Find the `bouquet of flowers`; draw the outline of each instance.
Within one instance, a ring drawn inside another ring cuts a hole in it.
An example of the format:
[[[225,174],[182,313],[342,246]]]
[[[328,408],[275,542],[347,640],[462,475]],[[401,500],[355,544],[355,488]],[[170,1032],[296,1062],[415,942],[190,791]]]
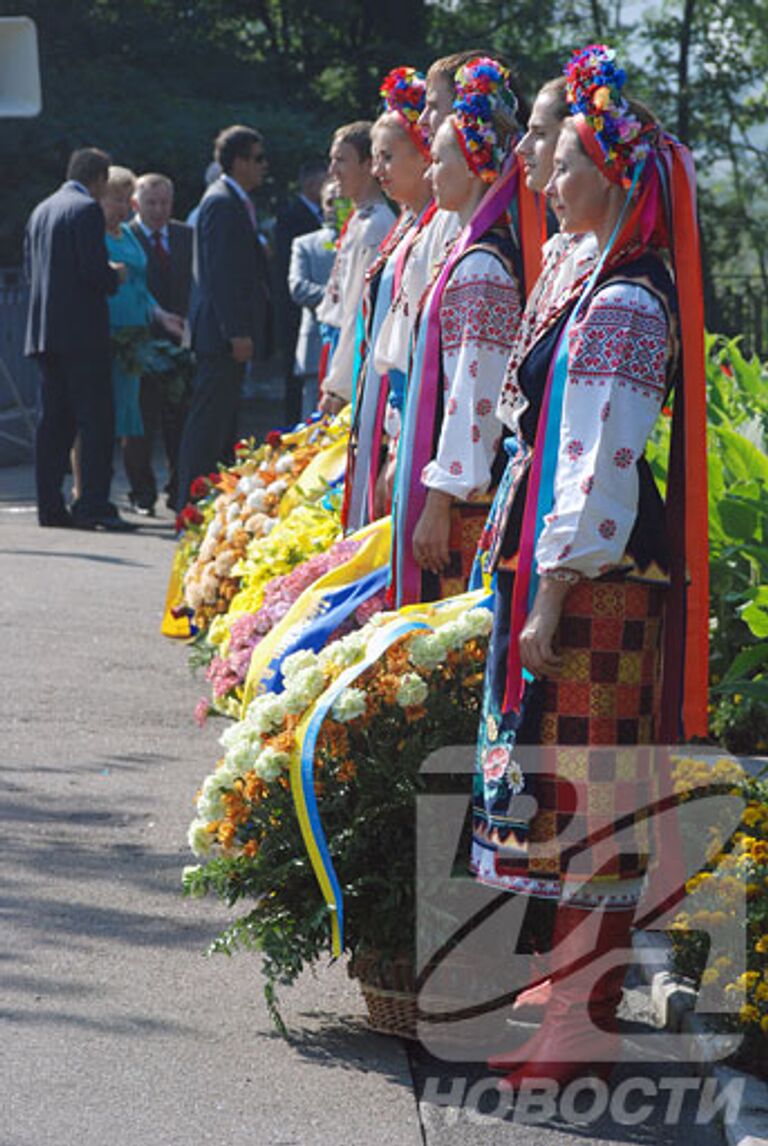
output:
[[[261,951],[268,1000],[274,1008],[276,984],[291,984],[302,969],[329,951],[331,922],[308,858],[292,800],[291,768],[298,752],[297,731],[303,719],[344,670],[362,663],[365,667],[356,680],[339,694],[321,728],[314,755],[314,790],[331,857],[345,895],[345,941],[352,954],[375,950],[380,958],[410,957],[414,940],[415,800],[424,783],[419,768],[431,751],[446,744],[474,743],[479,717],[487,636],[493,620],[474,595],[459,614],[436,615],[434,631],[410,630],[367,665],[368,644],[393,617],[379,613],[364,628],[326,646],[319,654],[298,651],[282,663],[284,691],[256,696],[242,720],[228,728],[221,737],[224,754],[199,791],[188,842],[203,863],[185,869],[184,890],[195,897],[213,892],[231,905],[245,898],[255,901],[250,911],[238,919],[213,943],[213,950],[230,952],[241,946]]]
[[[291,494],[288,510],[311,504],[320,506],[313,520],[320,524],[329,511],[337,519],[334,502],[319,505],[328,491],[328,484],[318,480],[305,490],[297,485],[313,461],[333,443],[346,436],[346,423],[338,418],[333,424],[308,427],[296,434],[271,433],[263,445],[254,451],[250,442],[238,443],[236,465],[218,475],[197,478],[191,493],[201,500],[181,511],[177,524],[185,530],[180,547],[184,555],[181,579],[184,607],[192,613],[196,630],[205,632],[214,617],[227,613],[241,586],[241,575],[248,579],[254,571],[254,563],[261,566],[258,544],[268,537],[285,509],[285,495]],[[247,596],[234,607],[237,613],[248,611]],[[309,554],[306,550],[300,558],[288,561],[285,571]],[[290,546],[295,537],[289,528],[286,543]],[[318,534],[326,538],[329,531],[321,526]],[[338,527],[334,524],[330,539],[334,538]],[[277,536],[270,552],[274,553]],[[274,569],[270,577],[282,570]]]
[[[338,541],[327,551],[310,557],[299,564],[289,573],[276,575],[264,587],[261,607],[256,612],[239,615],[228,624],[227,638],[213,654],[206,671],[206,678],[212,685],[212,702],[203,697],[196,708],[198,719],[201,723],[212,710],[231,715],[239,714],[243,685],[249,668],[252,652],[266,635],[282,620],[292,605],[306,589],[326,573],[347,561],[360,547],[359,541],[350,538]]]

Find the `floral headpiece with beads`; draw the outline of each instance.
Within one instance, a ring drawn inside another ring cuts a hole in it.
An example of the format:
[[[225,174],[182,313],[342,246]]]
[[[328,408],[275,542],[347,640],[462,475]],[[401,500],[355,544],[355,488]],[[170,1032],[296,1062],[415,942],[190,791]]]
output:
[[[507,153],[507,147],[501,141],[495,125],[495,113],[504,108],[512,120],[517,112],[517,100],[509,85],[510,77],[508,70],[491,58],[480,57],[470,61],[458,69],[455,76],[456,95],[453,106],[452,120],[460,147],[471,170],[485,182],[492,183],[498,176]]]
[[[610,181],[628,187],[635,167],[651,150],[654,125],[644,125],[632,112],[622,90],[626,81],[626,74],[615,62],[616,52],[605,45],[591,45],[574,53],[564,70],[567,82],[567,99],[580,137],[592,159]]]
[[[429,135],[427,128],[419,125],[418,121],[425,107],[426,95],[426,80],[424,75],[412,67],[402,66],[391,70],[383,80],[380,90],[380,95],[384,102],[384,111],[396,115],[423,156],[430,159]]]

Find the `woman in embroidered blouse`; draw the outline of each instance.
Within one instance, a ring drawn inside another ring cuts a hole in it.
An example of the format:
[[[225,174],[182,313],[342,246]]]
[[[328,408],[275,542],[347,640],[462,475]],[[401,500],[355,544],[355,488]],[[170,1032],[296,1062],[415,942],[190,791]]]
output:
[[[466,590],[474,554],[487,510],[484,498],[497,479],[496,464],[502,427],[494,415],[509,351],[522,310],[521,261],[503,212],[454,261],[447,280],[438,275],[423,299],[419,322],[424,331],[435,306],[439,312],[439,381],[435,401],[426,400],[417,347],[407,385],[405,427],[398,451],[393,582],[397,605],[443,597]],[[461,227],[466,227],[479,210],[489,186],[498,178],[516,127],[514,101],[504,68],[483,58],[465,65],[456,76],[457,96],[454,114],[440,127],[433,142],[431,177],[436,201],[441,209],[457,212]],[[471,151],[466,142],[479,127],[486,133],[483,155]],[[423,467],[413,445],[420,435],[426,439],[426,463]],[[495,86],[490,96],[480,91],[486,74]],[[421,509],[412,532],[408,517]],[[477,81],[481,106],[473,103]]]
[[[682,148],[663,134],[646,111],[622,96],[624,77],[608,48],[594,46],[576,54],[567,70],[572,117],[559,134],[548,194],[564,232],[594,232],[602,259],[585,289],[538,328],[517,357],[511,423],[517,446],[497,495],[487,531],[491,562],[497,573],[494,627],[489,653],[474,802],[472,868],[483,883],[556,902],[551,992],[543,1026],[516,1054],[489,1059],[490,1067],[512,1073],[498,1085],[515,1090],[525,1079],[550,1078],[563,1082],[597,1063],[612,1064],[620,1052],[615,1020],[625,966],[600,979],[590,966],[574,971],[572,963],[626,947],[647,864],[648,828],[631,814],[647,805],[657,782],[647,749],[658,733],[660,629],[665,596],[668,628],[681,620],[686,556],[665,529],[664,508],[642,452],[671,387],[676,384],[676,415],[682,405],[679,342],[680,261],[676,289],[664,264],[668,235],[660,185],[677,188],[676,218],[694,219]],[[696,372],[696,337],[685,346],[686,460],[704,456],[703,376]],[[681,518],[694,519],[694,496],[671,465],[667,498]],[[662,705],[679,706],[681,669],[666,641]],[[611,843],[584,844],[625,815],[628,852]],[[694,732],[705,718],[706,692],[689,681],[688,710]],[[689,608],[688,640],[700,640],[701,614]],[[547,754],[525,756],[525,744],[551,745]],[[706,545],[706,520],[701,537],[689,548],[687,558]],[[568,824],[574,833],[568,851],[560,833]],[[698,569],[692,578],[698,592],[707,576]],[[586,1022],[587,1006],[603,1029]]]
[[[417,236],[431,216],[431,189],[425,177],[430,160],[427,137],[417,124],[424,102],[425,78],[410,67],[394,68],[384,79],[381,90],[385,110],[372,128],[372,173],[389,199],[399,205],[402,211],[380,247],[378,255],[366,273],[356,358],[359,362],[347,472],[344,524],[352,532],[387,512],[375,493],[384,447],[384,415],[387,390],[395,381],[375,353],[384,321],[388,317],[394,293]],[[412,321],[407,311],[398,313],[398,337],[408,342]]]

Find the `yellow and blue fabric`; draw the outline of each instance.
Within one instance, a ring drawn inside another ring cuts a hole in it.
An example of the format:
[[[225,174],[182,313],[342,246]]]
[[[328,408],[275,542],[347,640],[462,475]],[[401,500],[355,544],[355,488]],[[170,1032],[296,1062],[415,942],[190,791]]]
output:
[[[372,637],[364,658],[344,671],[323,693],[299,724],[290,770],[291,789],[303,839],[315,874],[330,913],[332,933],[332,950],[335,957],[341,956],[344,948],[344,913],[342,889],[332,861],[320,818],[314,786],[314,760],[316,744],[323,723],[336,701],[347,688],[382,656],[390,646],[407,634],[420,630],[431,631],[472,607],[488,607],[488,596],[483,592],[443,600],[433,605],[415,605],[400,611]]]

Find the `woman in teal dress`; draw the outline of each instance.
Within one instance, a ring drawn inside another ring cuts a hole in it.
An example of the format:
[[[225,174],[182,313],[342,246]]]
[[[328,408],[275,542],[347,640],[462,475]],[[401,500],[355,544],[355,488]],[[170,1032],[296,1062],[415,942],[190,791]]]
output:
[[[111,261],[124,264],[127,270],[126,279],[109,299],[110,329],[112,334],[127,328],[148,328],[151,322],[157,322],[178,342],[181,338],[184,324],[182,318],[163,310],[151,295],[147,285],[147,257],[141,242],[127,225],[132,213],[132,200],[136,184],[136,176],[128,168],[113,166],[109,170],[107,189],[101,202],[105,217],[107,250]],[[117,438],[144,435],[139,399],[140,373],[127,371],[117,357],[113,360],[112,376],[115,414],[115,431]]]

